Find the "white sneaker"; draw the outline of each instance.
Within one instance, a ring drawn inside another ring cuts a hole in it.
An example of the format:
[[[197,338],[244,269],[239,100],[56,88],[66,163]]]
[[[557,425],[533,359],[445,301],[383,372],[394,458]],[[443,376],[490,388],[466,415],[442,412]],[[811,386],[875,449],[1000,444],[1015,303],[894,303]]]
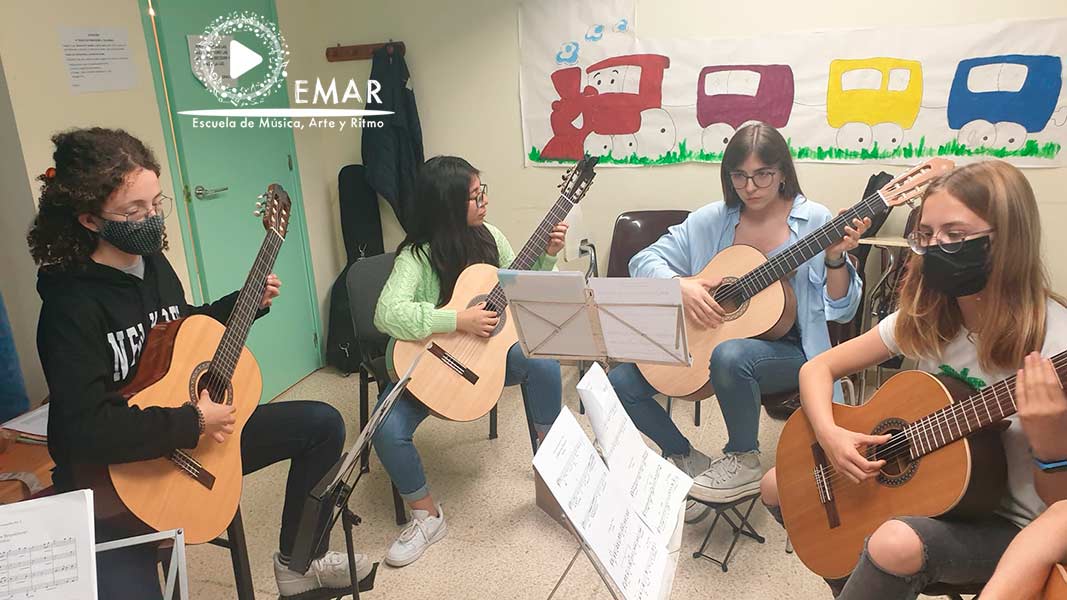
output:
[[[439,503],[436,507],[438,512],[438,516],[430,516],[428,511],[422,510],[412,510],[412,518],[410,522],[390,548],[385,559],[386,564],[395,567],[401,567],[410,564],[418,559],[430,545],[442,539],[446,533],[446,523],[442,508]]]
[[[694,478],[706,471],[711,465],[711,459],[699,451],[691,447],[689,455],[669,455],[668,457],[678,469],[686,473],[690,478]]]
[[[709,502],[716,503],[730,502],[759,492],[759,484],[762,474],[758,451],[742,453],[729,453],[712,461],[709,469],[695,478],[690,493],[692,497]]]
[[[709,514],[711,510],[710,506],[698,502],[691,498],[687,498],[686,502],[686,506],[684,519],[685,523],[690,524],[696,523],[704,519]]]
[[[340,589],[350,587],[349,567],[347,554],[330,550],[323,556],[312,561],[308,570],[304,575],[291,570],[286,565],[282,564],[278,552],[274,556],[274,568],[279,594],[285,597],[290,597],[314,590],[325,589]],[[369,575],[372,569],[372,563],[365,555],[356,554],[357,583]]]
[[[672,455],[668,457],[676,467],[690,477],[694,479],[711,467],[711,459],[696,449],[691,447],[689,455]],[[706,505],[698,503],[691,499],[687,499],[684,519],[686,523],[692,524],[700,521],[708,515],[711,509]]]

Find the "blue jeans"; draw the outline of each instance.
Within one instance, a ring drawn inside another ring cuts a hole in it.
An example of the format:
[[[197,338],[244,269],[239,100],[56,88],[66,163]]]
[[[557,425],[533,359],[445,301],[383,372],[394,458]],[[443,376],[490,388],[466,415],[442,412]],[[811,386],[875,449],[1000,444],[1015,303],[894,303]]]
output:
[[[429,414],[427,407],[406,393],[398,398],[391,411],[373,436],[373,445],[384,467],[403,498],[410,503],[428,495],[429,491],[420,457],[413,443],[413,435],[418,426]],[[523,385],[535,428],[540,433],[547,432],[560,412],[562,391],[560,367],[556,360],[526,358],[520,346],[517,342],[508,350],[505,386]],[[390,384],[379,393],[378,404],[386,397],[395,384]]]
[[[770,341],[754,339],[729,340],[716,347],[711,356],[710,374],[726,425],[729,437],[723,452],[742,452],[758,450],[758,432],[762,394],[790,391],[797,388],[799,370],[806,359],[795,332],[780,340]],[[690,443],[675,425],[663,407],[654,400],[655,390],[644,378],[634,364],[625,364],[613,368],[609,374],[609,380],[625,408],[639,430],[654,441],[666,455],[687,455],[690,450]]]

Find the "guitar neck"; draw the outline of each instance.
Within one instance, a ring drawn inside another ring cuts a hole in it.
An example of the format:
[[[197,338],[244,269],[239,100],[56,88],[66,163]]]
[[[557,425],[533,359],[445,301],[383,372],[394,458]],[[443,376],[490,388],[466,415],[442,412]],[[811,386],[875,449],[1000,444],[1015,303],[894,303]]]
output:
[[[716,294],[716,300],[724,299],[728,296],[738,300],[738,304],[754,296],[775,282],[793,272],[801,265],[845,236],[845,227],[851,227],[854,219],[861,219],[873,217],[887,210],[888,206],[880,193],[876,192],[807,235],[790,247],[741,277],[735,283],[720,287]]]
[[[910,443],[912,460],[925,455],[1015,414],[1017,410],[1015,398],[1016,375],[1012,376],[986,387],[965,399],[948,406],[914,422],[904,429]],[[1062,352],[1051,359],[1061,384],[1067,379],[1067,352]]]
[[[574,204],[573,200],[565,194],[561,194],[555,203],[546,215],[509,266],[513,270],[529,270],[545,251],[552,231],[556,225],[565,219]],[[501,312],[507,305],[507,299],[498,283],[490,293],[487,300],[487,309]]]
[[[247,339],[252,324],[259,309],[266,286],[266,278],[272,271],[284,239],[274,231],[268,231],[257,255],[244,285],[240,291],[232,312],[227,322],[225,332],[213,357],[211,370],[219,376],[221,382],[228,382],[231,378]]]

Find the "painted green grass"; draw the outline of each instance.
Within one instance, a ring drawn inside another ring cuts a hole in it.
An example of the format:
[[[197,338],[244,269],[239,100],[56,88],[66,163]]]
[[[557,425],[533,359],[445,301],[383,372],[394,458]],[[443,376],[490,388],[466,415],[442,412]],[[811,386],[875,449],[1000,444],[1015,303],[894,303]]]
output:
[[[1004,148],[970,148],[954,140],[938,146],[927,146],[923,136],[917,144],[909,143],[891,150],[883,150],[875,144],[871,149],[851,150],[834,147],[823,147],[793,146],[790,139],[790,151],[796,159],[821,161],[838,160],[875,160],[899,158],[907,159],[940,156],[987,156],[1000,158],[1011,157],[1026,157],[1052,159],[1059,155],[1061,145],[1054,142],[1039,144],[1033,140],[1028,140],[1022,148],[1011,150]],[[687,162],[721,162],[723,154],[719,152],[708,153],[701,150],[694,151],[688,148],[687,141],[683,139],[678,148],[656,158],[640,157],[635,154],[625,157],[615,157],[611,154],[601,157],[601,163],[623,165],[637,165],[644,166],[677,164]],[[571,164],[576,161],[566,160],[542,159],[537,147],[532,147],[528,156],[531,162],[546,164]]]

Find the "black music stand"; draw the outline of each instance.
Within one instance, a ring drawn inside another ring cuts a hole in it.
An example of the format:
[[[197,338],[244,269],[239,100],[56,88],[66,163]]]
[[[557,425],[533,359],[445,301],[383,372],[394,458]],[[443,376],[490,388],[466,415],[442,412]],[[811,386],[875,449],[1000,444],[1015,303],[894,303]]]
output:
[[[317,484],[306,500],[299,524],[290,568],[297,572],[306,572],[320,543],[327,538],[340,517],[344,531],[349,564],[350,584],[347,588],[336,588],[316,590],[289,597],[290,600],[334,600],[350,595],[357,600],[361,591],[368,591],[373,588],[378,563],[374,563],[370,574],[361,581],[357,581],[354,546],[352,528],[361,522],[360,517],[351,511],[348,506],[350,496],[363,473],[359,466],[361,453],[367,448],[374,433],[389,413],[397,400],[405,390],[421,357],[420,353],[384,400],[378,405],[356,441]]]

